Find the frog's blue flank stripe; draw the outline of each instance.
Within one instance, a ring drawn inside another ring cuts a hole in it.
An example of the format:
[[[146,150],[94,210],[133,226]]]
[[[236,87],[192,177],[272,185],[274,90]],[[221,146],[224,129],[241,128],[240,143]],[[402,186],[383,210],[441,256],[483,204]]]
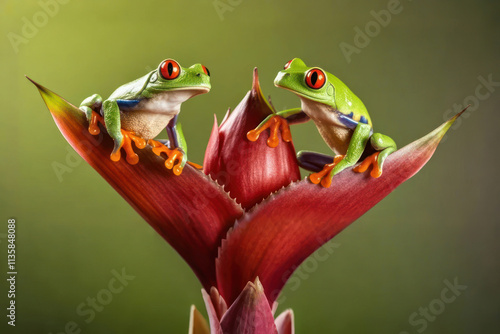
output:
[[[350,129],[355,129],[358,124],[358,122],[352,119],[353,115],[354,115],[352,111],[349,115],[345,115],[340,112],[338,112],[338,116],[341,123],[345,126]]]
[[[131,109],[137,106],[140,102],[140,100],[126,100],[118,99],[116,101],[120,109]]]

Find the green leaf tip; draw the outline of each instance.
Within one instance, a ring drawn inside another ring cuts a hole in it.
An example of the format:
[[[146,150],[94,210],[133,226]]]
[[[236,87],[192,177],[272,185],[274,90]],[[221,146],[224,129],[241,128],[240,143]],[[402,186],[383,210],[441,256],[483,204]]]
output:
[[[59,117],[71,114],[74,116],[81,117],[83,114],[83,112],[63,98],[47,88],[41,85],[27,76],[24,76],[35,85],[52,115],[55,117],[59,116]]]
[[[436,147],[442,139],[453,124],[470,106],[471,105],[467,105],[463,110],[452,117],[447,121],[437,128],[419,140],[418,140],[422,145],[426,143],[430,143],[432,142]]]

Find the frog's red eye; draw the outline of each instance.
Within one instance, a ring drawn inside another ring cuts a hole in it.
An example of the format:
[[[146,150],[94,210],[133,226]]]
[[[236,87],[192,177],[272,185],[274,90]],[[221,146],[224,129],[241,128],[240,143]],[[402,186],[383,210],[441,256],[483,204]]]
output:
[[[326,81],[326,76],[324,72],[322,70],[318,69],[312,69],[310,70],[309,70],[306,76],[306,82],[309,87],[315,89],[319,89],[323,87]]]
[[[202,66],[203,70],[206,75],[210,76],[210,72],[207,67],[206,68],[203,64]]]
[[[290,66],[293,60],[293,59],[289,61],[285,64],[284,69],[285,70],[287,70]]]
[[[169,80],[176,79],[179,75],[181,71],[180,65],[174,60],[170,59],[168,59],[163,62],[160,66],[160,73],[163,78]]]

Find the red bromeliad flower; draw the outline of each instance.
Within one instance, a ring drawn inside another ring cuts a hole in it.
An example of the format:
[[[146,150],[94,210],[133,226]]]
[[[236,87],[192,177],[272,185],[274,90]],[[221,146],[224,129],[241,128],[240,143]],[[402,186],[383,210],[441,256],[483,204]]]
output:
[[[247,132],[255,128],[273,110],[262,94],[255,70],[252,89],[232,113],[228,113],[220,125],[215,121],[204,159],[204,173],[187,164],[179,177],[164,167],[164,158],[154,154],[149,146],[137,151],[140,163],[131,166],[123,159],[115,163],[108,158],[114,142],[107,134],[93,136],[87,131],[88,123],[82,111],[43,86],[35,83],[62,134],[77,152],[130,203],[139,214],[177,251],[190,266],[203,286],[202,292],[210,320],[210,327],[193,305],[191,310],[190,333],[235,334],[294,334],[293,313],[289,309],[274,319],[277,297],[291,274],[307,257],[367,211],[401,184],[420,170],[431,157],[442,137],[459,115],[454,117],[430,133],[390,155],[385,162],[383,177],[375,178],[354,172],[349,168],[335,176],[331,189],[312,184],[307,178],[301,181],[293,143],[281,141],[276,148],[268,148],[266,135],[262,135],[255,143],[246,139]]]

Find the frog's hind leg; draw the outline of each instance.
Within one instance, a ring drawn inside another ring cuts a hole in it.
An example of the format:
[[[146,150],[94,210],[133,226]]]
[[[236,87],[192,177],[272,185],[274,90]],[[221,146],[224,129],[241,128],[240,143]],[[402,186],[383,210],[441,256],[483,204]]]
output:
[[[168,147],[170,147],[170,140],[166,139],[156,139],[154,140]]]
[[[331,183],[331,177],[329,177],[335,167],[344,159],[345,155],[338,155],[334,157],[329,156],[324,154],[313,152],[304,151],[300,151],[297,155],[299,166],[307,170],[314,172],[313,174],[309,175],[309,178],[312,183],[317,184],[321,182],[324,187],[328,187]]]
[[[85,112],[87,120],[89,121],[89,125],[88,130],[92,135],[97,135],[101,132],[97,123],[104,125],[104,121],[102,117],[96,110],[100,112],[102,105],[102,99],[100,95],[95,94],[83,100],[80,105],[79,109]]]
[[[334,158],[328,155],[320,153],[308,151],[300,151],[297,155],[297,159],[300,167],[312,172],[320,172],[324,166],[333,162]]]
[[[377,178],[381,176],[382,172],[383,164],[386,158],[392,153],[397,150],[397,146],[393,139],[385,135],[378,133],[374,133],[370,139],[370,144],[377,152],[369,156],[358,166],[353,169],[356,172],[364,172],[373,164],[373,168],[370,174],[373,177]]]
[[[179,175],[181,174],[186,163],[188,163],[194,167],[199,169],[203,168],[200,165],[188,162],[187,153],[187,144],[184,137],[181,124],[177,122],[177,114],[169,123],[166,128],[169,139],[167,140],[163,139],[155,140],[151,139],[147,142],[153,147],[152,152],[159,156],[163,153],[167,154],[167,159],[165,161],[165,167],[172,170],[175,175]]]

